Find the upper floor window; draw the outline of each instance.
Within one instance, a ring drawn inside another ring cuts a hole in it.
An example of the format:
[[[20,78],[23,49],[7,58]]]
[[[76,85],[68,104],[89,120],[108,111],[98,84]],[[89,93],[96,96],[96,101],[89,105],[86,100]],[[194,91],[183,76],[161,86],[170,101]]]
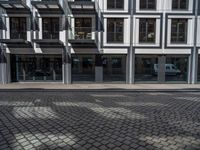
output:
[[[188,0],[172,0],[172,9],[175,10],[187,10],[188,8]]]
[[[186,19],[172,19],[171,30],[171,43],[186,43],[187,41],[187,34],[188,24],[188,20]]]
[[[92,39],[92,29],[93,31],[92,24],[92,18],[75,18],[75,38],[78,39]]]
[[[107,42],[110,43],[123,43],[123,39],[125,38],[123,38],[124,26],[124,19],[118,18],[110,18],[108,19],[107,20]]]
[[[144,18],[142,19],[140,19],[139,26],[140,26],[139,29],[139,42],[142,43],[155,43],[156,27],[156,19],[147,18],[149,19]]]
[[[26,39],[27,37],[27,30],[26,17],[11,17],[10,20],[10,38],[13,39]]]
[[[156,0],[140,0],[140,9],[143,10],[155,10],[156,8]]]
[[[43,38],[46,39],[59,39],[59,18],[43,18]]]
[[[124,9],[124,0],[107,0],[107,9]]]

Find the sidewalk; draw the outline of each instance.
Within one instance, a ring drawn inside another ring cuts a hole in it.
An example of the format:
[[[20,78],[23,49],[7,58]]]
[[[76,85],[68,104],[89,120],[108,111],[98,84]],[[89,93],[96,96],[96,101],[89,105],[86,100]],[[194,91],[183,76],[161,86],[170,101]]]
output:
[[[0,91],[5,91],[9,90],[18,91],[52,91],[56,90],[55,91],[61,90],[59,91],[172,91],[170,92],[177,91],[199,91],[200,93],[200,84],[190,85],[192,84],[131,84],[133,85],[127,84],[77,84],[65,85],[61,83],[10,83],[12,84],[0,85]]]

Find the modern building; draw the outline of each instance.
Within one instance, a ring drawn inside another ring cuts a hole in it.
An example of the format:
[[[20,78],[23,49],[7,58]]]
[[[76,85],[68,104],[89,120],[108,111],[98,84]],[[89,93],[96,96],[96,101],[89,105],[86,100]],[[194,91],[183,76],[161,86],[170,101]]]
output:
[[[58,82],[66,84],[77,83],[127,83],[131,84],[136,83],[183,83],[194,84],[200,82],[200,4],[199,0],[0,0],[0,83],[4,84],[12,82]]]

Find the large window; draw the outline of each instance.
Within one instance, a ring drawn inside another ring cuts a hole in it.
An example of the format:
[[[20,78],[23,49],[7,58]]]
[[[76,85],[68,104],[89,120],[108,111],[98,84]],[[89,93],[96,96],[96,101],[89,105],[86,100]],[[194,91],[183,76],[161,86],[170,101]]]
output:
[[[123,43],[123,38],[124,40],[123,36],[124,28],[124,19],[109,18],[108,20],[107,18],[107,42],[110,43]]]
[[[107,9],[124,9],[124,0],[107,0]]]
[[[198,61],[198,80],[200,83],[200,56],[199,54]]]
[[[57,81],[61,81],[62,79],[62,56],[60,55],[11,55],[11,68],[12,72],[11,77],[12,75],[12,81]]]
[[[142,43],[155,43],[156,27],[156,19],[140,19],[140,23],[138,24],[140,24],[139,35],[139,42]]]
[[[187,43],[187,36],[188,20],[186,19],[172,19],[171,30],[171,43]]]
[[[102,62],[103,66],[103,80],[106,82],[112,82],[110,81],[119,82],[125,82],[126,78],[126,55],[104,55],[103,58]]]
[[[140,0],[140,9],[143,10],[155,10],[156,8],[156,0]]]
[[[59,39],[59,18],[43,18],[43,38],[46,39]]]
[[[27,29],[26,18],[24,17],[13,17],[11,18],[10,19],[10,38],[13,39],[26,39],[27,37]]]
[[[75,18],[75,39],[91,39],[92,37],[92,29],[93,31],[92,26],[92,18]]]
[[[166,57],[165,72],[165,79],[166,81],[177,82],[187,82],[188,78],[188,56],[168,56]]]
[[[90,82],[94,82],[95,80],[95,55],[72,55],[72,81],[75,82],[85,81],[88,82],[88,81]]]
[[[150,82],[154,81],[152,82],[158,81],[158,60],[157,56],[151,55],[153,56],[149,55],[138,55],[136,56],[135,65],[135,78],[136,82],[143,82],[148,81],[146,82]]]
[[[188,8],[188,0],[172,0],[172,9],[175,10],[187,10]]]

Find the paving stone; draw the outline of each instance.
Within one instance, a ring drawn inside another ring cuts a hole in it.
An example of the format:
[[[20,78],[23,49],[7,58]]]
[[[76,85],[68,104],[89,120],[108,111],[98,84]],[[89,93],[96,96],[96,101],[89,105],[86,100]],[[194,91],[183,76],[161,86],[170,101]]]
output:
[[[192,93],[188,92],[182,93],[174,93],[142,92],[135,93],[127,92],[119,93],[123,96],[116,96],[116,93],[110,92],[61,92],[0,92],[0,149],[57,149],[75,149],[86,150],[91,149],[106,150],[110,149],[117,150],[130,150],[128,149],[141,150],[198,150],[200,146],[200,97],[200,93]],[[96,102],[97,98],[100,102]]]

